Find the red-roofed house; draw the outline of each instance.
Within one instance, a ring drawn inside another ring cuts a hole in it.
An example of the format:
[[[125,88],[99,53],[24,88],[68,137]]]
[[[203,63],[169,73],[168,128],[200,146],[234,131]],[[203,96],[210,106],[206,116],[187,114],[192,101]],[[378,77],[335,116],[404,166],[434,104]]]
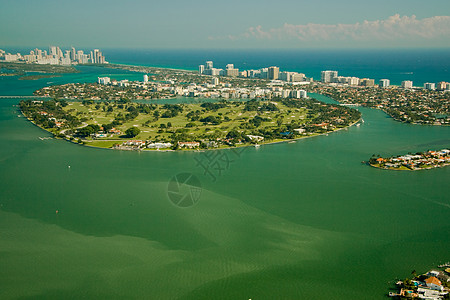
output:
[[[427,286],[432,289],[435,290],[443,291],[443,287],[441,281],[436,278],[436,277],[433,276],[428,278],[425,281]]]

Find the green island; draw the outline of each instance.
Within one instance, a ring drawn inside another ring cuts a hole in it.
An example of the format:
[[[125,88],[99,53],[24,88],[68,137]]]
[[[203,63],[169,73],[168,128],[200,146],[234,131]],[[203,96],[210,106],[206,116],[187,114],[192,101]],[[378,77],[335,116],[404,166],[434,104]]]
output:
[[[419,152],[415,154],[410,153],[406,155],[401,155],[392,157],[384,158],[378,155],[379,156],[374,155],[370,158],[369,163],[372,166],[378,168],[392,170],[420,170],[431,169],[450,165],[450,150],[446,149],[441,149],[443,150],[433,151]]]
[[[446,263],[438,266],[438,268],[430,270],[423,274],[417,274],[416,270],[411,271],[411,278],[406,278],[403,280],[396,280],[396,292],[391,291],[387,294],[390,296],[399,299],[428,299],[433,300],[450,299],[449,293],[450,291],[450,263]]]
[[[0,62],[0,76],[19,76],[19,80],[35,80],[43,78],[47,78],[60,77],[60,74],[78,73],[81,72],[74,67],[70,66],[53,65],[45,64],[17,63],[15,62]],[[33,74],[35,73],[42,73],[40,74]]]
[[[186,104],[174,104],[140,103],[125,99],[114,101],[96,100],[77,100],[73,101],[59,100],[22,100],[19,105],[23,115],[40,127],[50,132],[56,137],[62,138],[86,145],[95,147],[134,150],[170,149],[174,150],[191,149],[212,149],[256,145],[288,141],[326,133],[341,129],[353,124],[359,120],[361,115],[357,110],[339,105],[328,104],[312,99],[279,99],[239,101],[227,100]]]

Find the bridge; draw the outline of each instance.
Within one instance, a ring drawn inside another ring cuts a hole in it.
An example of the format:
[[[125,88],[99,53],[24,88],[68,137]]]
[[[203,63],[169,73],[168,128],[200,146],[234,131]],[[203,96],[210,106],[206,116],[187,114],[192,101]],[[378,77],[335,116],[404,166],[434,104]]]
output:
[[[356,107],[361,106],[360,104],[346,103],[340,104],[342,106]]]
[[[11,98],[16,98],[20,99],[27,98],[39,98],[46,99],[44,98],[49,98],[51,97],[39,96],[19,96],[16,95],[12,96],[0,96],[0,99]]]

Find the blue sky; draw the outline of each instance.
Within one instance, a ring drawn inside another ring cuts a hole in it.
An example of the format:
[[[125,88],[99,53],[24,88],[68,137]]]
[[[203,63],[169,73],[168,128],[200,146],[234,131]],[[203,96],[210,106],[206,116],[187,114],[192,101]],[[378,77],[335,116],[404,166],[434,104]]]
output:
[[[379,0],[375,1],[353,0],[269,0],[229,0],[225,1],[183,0],[161,1],[145,0],[95,0],[57,0],[0,0],[0,47],[23,46],[47,46],[51,44],[66,46],[88,47],[153,48],[320,48],[433,47],[450,47],[450,0]]]

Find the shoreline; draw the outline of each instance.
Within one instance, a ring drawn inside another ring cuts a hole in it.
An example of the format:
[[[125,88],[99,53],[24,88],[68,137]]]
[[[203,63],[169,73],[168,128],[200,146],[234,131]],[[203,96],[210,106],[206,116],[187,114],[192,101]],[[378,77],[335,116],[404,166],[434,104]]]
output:
[[[417,171],[426,170],[430,170],[438,168],[444,168],[442,167],[450,166],[450,163],[443,164],[430,167],[422,168],[411,169],[407,168],[408,169],[391,168],[387,168],[378,166],[368,163],[366,163],[370,166],[377,169],[395,171]]]

